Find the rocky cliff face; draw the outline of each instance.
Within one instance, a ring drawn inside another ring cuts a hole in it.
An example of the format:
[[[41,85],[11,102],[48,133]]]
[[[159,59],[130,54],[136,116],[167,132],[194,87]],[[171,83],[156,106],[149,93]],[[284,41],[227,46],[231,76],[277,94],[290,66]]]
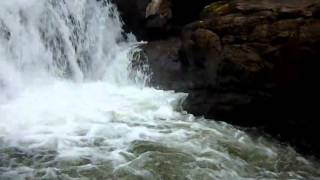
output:
[[[320,153],[320,146],[317,142],[317,122],[320,118],[318,112],[319,93],[320,63],[320,0],[243,0],[221,1],[190,1],[166,0],[159,1],[137,0],[130,10],[135,12],[131,16],[126,7],[119,5],[120,10],[124,12],[124,18],[130,29],[136,32],[141,39],[152,40],[144,48],[149,60],[153,73],[152,84],[161,88],[171,89],[190,93],[184,108],[191,113],[244,126],[262,127],[268,132],[297,146],[304,151]]]

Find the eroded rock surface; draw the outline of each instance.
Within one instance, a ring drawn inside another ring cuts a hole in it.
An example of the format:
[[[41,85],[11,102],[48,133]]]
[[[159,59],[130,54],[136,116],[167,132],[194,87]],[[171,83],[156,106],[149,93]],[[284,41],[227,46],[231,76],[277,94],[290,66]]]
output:
[[[268,132],[297,146],[305,152],[320,152],[320,146],[317,142],[317,122],[319,118],[317,104],[320,100],[318,83],[320,75],[318,68],[320,64],[320,0],[267,0],[197,1],[188,2],[185,11],[180,10],[184,3],[176,0],[170,0],[165,7],[170,10],[170,16],[165,16],[167,21],[155,30],[145,26],[146,31],[153,31],[157,40],[151,41],[144,48],[149,58],[150,65],[153,72],[152,84],[160,88],[170,89],[190,93],[184,108],[190,113],[249,127],[262,127]],[[191,6],[197,7],[202,6],[203,11],[198,10],[196,20],[185,16],[190,22],[185,22],[182,17],[187,14]],[[150,39],[150,33],[143,35]],[[174,34],[171,30],[177,27]]]

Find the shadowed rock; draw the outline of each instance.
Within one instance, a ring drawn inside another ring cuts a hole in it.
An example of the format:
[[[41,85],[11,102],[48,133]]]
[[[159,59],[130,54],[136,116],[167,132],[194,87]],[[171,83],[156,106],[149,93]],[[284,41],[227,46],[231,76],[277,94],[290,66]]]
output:
[[[317,142],[317,124],[315,119],[319,119],[318,108],[312,104],[320,101],[318,83],[320,75],[317,69],[320,64],[320,33],[320,22],[319,18],[320,2],[316,0],[289,1],[261,0],[234,0],[215,2],[205,7],[201,14],[201,20],[195,21],[185,25],[180,31],[180,35],[174,38],[150,42],[145,48],[153,74],[152,84],[167,89],[171,89],[190,93],[185,103],[185,109],[191,113],[250,127],[259,126],[276,136],[297,146],[305,152],[320,152],[320,147]],[[177,12],[173,11],[173,18]]]

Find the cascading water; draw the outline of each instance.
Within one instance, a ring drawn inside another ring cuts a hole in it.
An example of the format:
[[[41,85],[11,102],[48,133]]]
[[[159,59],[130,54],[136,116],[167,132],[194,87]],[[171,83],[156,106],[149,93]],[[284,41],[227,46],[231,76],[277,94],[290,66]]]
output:
[[[83,0],[1,0],[0,5],[0,179],[8,180],[25,179],[131,179],[161,179],[165,180],[186,179],[202,180],[213,179],[319,179],[320,173],[317,164],[302,157],[289,147],[285,147],[263,138],[254,138],[228,124],[197,118],[180,110],[180,103],[186,95],[144,87],[144,83],[147,79],[143,72],[130,68],[130,61],[137,50],[137,43],[132,35],[125,35],[122,30],[121,21],[115,8],[109,1]]]

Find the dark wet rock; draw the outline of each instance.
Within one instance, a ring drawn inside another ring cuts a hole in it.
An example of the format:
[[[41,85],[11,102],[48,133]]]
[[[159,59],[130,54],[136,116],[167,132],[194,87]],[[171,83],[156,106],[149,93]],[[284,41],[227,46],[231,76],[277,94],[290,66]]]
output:
[[[133,1],[123,0],[112,0],[117,6],[119,11],[122,18],[125,23],[125,30],[130,32],[134,32],[136,36],[140,39],[146,35],[146,30],[142,27],[144,27],[146,14],[146,9],[150,1],[151,0],[137,0]]]
[[[149,28],[164,28],[168,23],[168,22],[172,17],[172,11],[171,9],[172,5],[170,0],[152,0],[148,5],[146,9],[146,20],[147,18],[146,27]]]
[[[208,17],[234,14],[238,13],[245,14],[249,14],[266,11],[271,11],[275,13],[278,17],[283,18],[308,17],[314,16],[314,12],[317,12],[317,8],[320,3],[316,0],[280,0],[282,1],[274,0],[259,0],[261,1],[253,0],[237,0],[229,1],[225,0],[223,1],[219,1],[215,3],[211,4],[205,8],[202,14],[203,16]]]
[[[318,46],[319,45],[320,37],[320,20],[308,20],[310,21],[306,21],[306,23],[302,26],[300,27],[299,32],[299,37],[298,37],[300,42],[303,43],[307,43],[309,44]]]
[[[172,39],[159,41],[153,41],[148,43],[144,48],[146,54],[150,60],[149,65],[152,70],[152,76],[151,83],[156,86],[161,87],[161,88],[166,87],[170,89],[180,89],[181,91],[186,88],[181,87],[188,87],[187,77],[183,77],[185,73],[181,70],[183,65],[179,60],[179,52],[181,44],[181,40],[177,38]]]
[[[139,39],[148,40],[157,40],[179,35],[180,32],[184,25],[197,19],[200,17],[200,13],[204,6],[215,1],[216,0],[199,0],[196,4],[192,1],[176,0],[137,0],[133,1],[121,0],[112,0],[117,5],[123,19],[126,25],[126,30],[134,33]]]
[[[205,7],[203,11],[201,13],[201,18],[204,19],[209,19],[211,17],[219,16],[229,14],[233,11],[234,11],[232,5],[227,1],[219,1],[214,3],[213,3]]]
[[[234,0],[232,1],[219,1],[206,6],[197,20],[186,22],[178,36],[150,42],[143,48],[149,58],[150,66],[153,72],[152,84],[160,88],[176,90],[189,93],[184,108],[191,113],[250,127],[257,126],[264,128],[268,132],[298,147],[305,152],[315,152],[320,154],[320,146],[317,142],[317,131],[318,107],[312,104],[320,101],[318,84],[320,75],[318,69],[320,62],[320,21],[319,17],[320,7],[320,2],[316,0],[285,0],[281,1],[271,0]],[[176,13],[173,7],[173,20]]]
[[[112,0],[116,4],[125,23],[125,27],[126,31],[132,32],[138,37],[136,38],[145,40],[154,39],[160,39],[167,36],[171,29],[169,22],[172,18],[172,11],[171,6],[172,8],[171,0],[137,0],[133,1],[121,0]]]
[[[177,24],[183,26],[186,24],[187,24],[200,18],[200,13],[206,5],[207,5],[216,1],[218,0],[197,0],[197,2],[193,1],[179,0],[171,0],[172,2],[172,12],[173,14],[172,23]]]

